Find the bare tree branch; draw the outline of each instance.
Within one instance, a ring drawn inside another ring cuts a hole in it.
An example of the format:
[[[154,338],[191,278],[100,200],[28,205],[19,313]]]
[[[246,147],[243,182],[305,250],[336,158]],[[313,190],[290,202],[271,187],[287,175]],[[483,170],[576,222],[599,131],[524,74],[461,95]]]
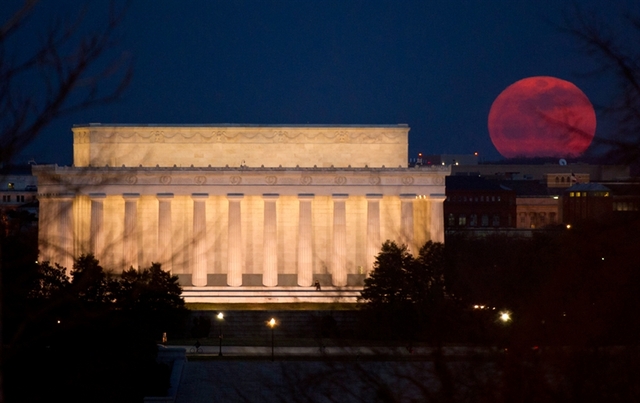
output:
[[[83,33],[86,23],[86,9],[71,23],[55,22],[45,33],[41,45],[24,55],[12,55],[11,37],[19,36],[28,19],[37,8],[36,1],[30,0],[0,27],[0,146],[0,162],[8,162],[38,136],[44,128],[56,118],[114,101],[120,97],[128,85],[132,75],[132,65],[127,53],[114,56],[109,55],[117,43],[117,30],[124,17],[127,7],[118,7],[113,1],[109,6],[109,15],[105,24],[87,34]],[[25,90],[25,81],[36,90]]]
[[[599,78],[612,78],[616,85],[612,99],[601,109],[604,115],[614,123],[615,133],[608,133],[606,138],[600,137],[595,140],[609,149],[608,156],[619,162],[629,163],[640,162],[640,53],[637,49],[637,42],[640,38],[640,16],[627,11],[620,18],[622,23],[616,27],[606,24],[593,13],[588,13],[575,4],[571,12],[565,14],[562,25],[556,27],[576,39],[582,51],[596,62],[597,66],[590,74]]]

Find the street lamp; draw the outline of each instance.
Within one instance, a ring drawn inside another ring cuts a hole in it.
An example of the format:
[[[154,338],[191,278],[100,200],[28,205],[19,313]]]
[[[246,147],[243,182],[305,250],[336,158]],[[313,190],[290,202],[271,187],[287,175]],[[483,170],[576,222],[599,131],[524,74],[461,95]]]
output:
[[[500,311],[499,318],[504,324],[510,321],[511,321],[511,316],[509,312],[505,311],[501,312]]]
[[[272,349],[271,360],[274,361],[274,329],[276,325],[276,320],[273,318],[271,318],[269,322],[267,323],[269,327],[270,325],[271,331],[271,345]]]
[[[222,356],[222,349],[223,331],[224,315],[222,312],[218,313],[217,317],[220,322],[219,331],[219,356]]]

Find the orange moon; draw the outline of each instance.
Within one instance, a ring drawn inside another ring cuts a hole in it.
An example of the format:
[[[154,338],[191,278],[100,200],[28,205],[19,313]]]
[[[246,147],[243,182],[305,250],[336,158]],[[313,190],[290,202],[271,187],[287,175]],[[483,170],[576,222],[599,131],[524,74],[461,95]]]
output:
[[[596,118],[594,108],[586,95],[572,83],[553,77],[540,76],[522,79],[507,87],[494,101],[489,112],[488,127],[491,140],[500,154],[506,158],[523,157],[576,157],[582,154],[592,142],[596,128]]]

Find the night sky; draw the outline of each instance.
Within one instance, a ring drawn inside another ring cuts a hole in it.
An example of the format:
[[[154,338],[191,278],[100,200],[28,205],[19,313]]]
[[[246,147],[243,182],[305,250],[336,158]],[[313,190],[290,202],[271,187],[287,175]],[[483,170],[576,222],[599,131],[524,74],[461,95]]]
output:
[[[407,123],[410,127],[410,156],[420,151],[429,154],[479,152],[483,161],[501,158],[488,137],[487,118],[493,100],[511,83],[529,76],[549,75],[573,82],[597,105],[606,102],[612,82],[600,76],[587,74],[595,64],[580,51],[573,39],[553,26],[562,23],[562,11],[571,12],[570,3],[555,0],[395,1],[318,1],[308,0],[286,1],[132,1],[119,32],[119,42],[111,56],[122,54],[133,59],[134,73],[131,84],[119,102],[61,118],[45,130],[40,138],[23,153],[24,160],[34,157],[38,163],[70,164],[72,159],[71,125],[84,123],[197,124],[388,124]],[[74,17],[78,12],[77,0],[43,1],[19,45],[24,50],[34,46],[37,31],[42,32],[53,16]],[[616,26],[620,14],[608,1],[584,0],[580,4]],[[91,1],[84,28],[100,22],[107,8],[106,1]],[[2,19],[22,1],[9,0],[9,8],[0,11]],[[606,128],[599,120],[596,136],[601,136]],[[617,6],[633,1],[618,1]]]

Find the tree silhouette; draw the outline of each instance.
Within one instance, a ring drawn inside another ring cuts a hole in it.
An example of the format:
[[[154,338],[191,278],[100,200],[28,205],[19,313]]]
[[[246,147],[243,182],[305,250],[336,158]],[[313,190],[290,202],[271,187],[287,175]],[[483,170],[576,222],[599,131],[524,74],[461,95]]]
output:
[[[600,79],[612,80],[614,84],[612,97],[607,103],[598,107],[612,123],[613,133],[609,133],[606,137],[599,136],[594,140],[607,148],[609,159],[620,163],[629,164],[640,162],[640,54],[636,45],[640,39],[640,15],[637,10],[627,9],[620,17],[617,24],[608,24],[598,17],[599,13],[581,8],[576,4],[572,10],[565,13],[564,21],[558,28],[572,37],[577,41],[579,48],[596,62],[596,68],[587,74]]]
[[[447,294],[445,282],[445,263],[444,244],[430,241],[420,248],[418,257],[414,257],[408,250],[406,245],[400,245],[388,240],[382,246],[381,251],[376,258],[373,271],[365,281],[359,300],[364,303],[371,317],[378,321],[378,329],[387,329],[390,337],[427,338],[431,341],[438,343],[443,334],[448,311],[453,301]]]
[[[0,163],[8,163],[27,145],[33,141],[50,123],[59,117],[114,101],[119,98],[128,85],[132,74],[132,65],[126,54],[111,56],[110,52],[115,46],[118,27],[125,14],[126,8],[116,6],[114,2],[110,2],[106,14],[106,21],[101,25],[93,25],[87,32],[86,8],[82,9],[78,16],[70,21],[54,20],[49,28],[43,33],[40,45],[34,48],[25,48],[22,44],[32,28],[28,24],[30,19],[38,10],[38,0],[29,0],[0,24]]]
[[[126,8],[116,6],[116,2],[110,2],[104,24],[90,24],[84,18],[87,10],[83,9],[74,20],[53,20],[49,28],[41,34],[41,44],[34,48],[24,46],[26,36],[30,35],[35,28],[28,24],[31,17],[39,10],[38,0],[27,0],[15,10],[7,10],[4,14],[7,18],[0,22],[0,164],[8,164],[51,123],[59,117],[116,100],[123,92],[129,83],[132,73],[131,60],[123,54],[112,57],[109,52],[115,48],[118,27],[125,14]],[[0,403],[4,401],[4,352],[0,358]],[[4,333],[2,329],[2,317],[6,314],[4,296],[6,292],[0,291],[0,316],[0,335]],[[6,272],[4,256],[0,255],[0,273]],[[15,284],[0,284],[0,290],[14,288]],[[3,232],[0,236],[0,242],[4,245],[7,241]],[[11,279],[21,277],[13,273],[5,278]],[[0,353],[5,344],[0,341]]]

